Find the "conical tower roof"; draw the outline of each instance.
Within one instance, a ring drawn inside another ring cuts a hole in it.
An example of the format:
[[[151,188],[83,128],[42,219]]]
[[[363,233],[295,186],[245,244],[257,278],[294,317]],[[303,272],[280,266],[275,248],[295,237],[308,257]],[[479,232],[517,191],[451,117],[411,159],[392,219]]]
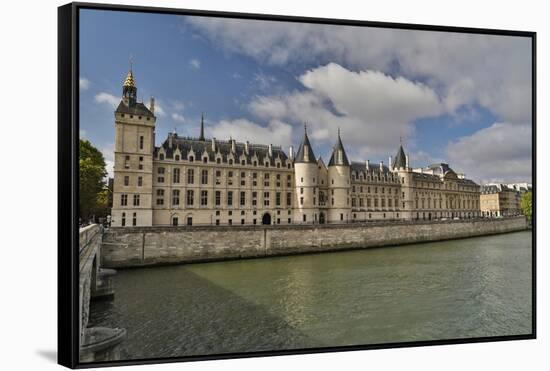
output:
[[[401,144],[396,155],[395,160],[393,166],[394,169],[405,168],[406,168],[406,156],[403,149],[402,145]]]
[[[297,163],[316,163],[316,159],[309,141],[307,133],[307,129],[304,124],[304,136],[302,141],[297,152],[294,162]]]
[[[333,150],[328,166],[350,166],[344,147],[341,140],[340,133],[340,129],[338,129],[338,137],[337,142]],[[338,154],[341,150],[341,156],[338,156]]]

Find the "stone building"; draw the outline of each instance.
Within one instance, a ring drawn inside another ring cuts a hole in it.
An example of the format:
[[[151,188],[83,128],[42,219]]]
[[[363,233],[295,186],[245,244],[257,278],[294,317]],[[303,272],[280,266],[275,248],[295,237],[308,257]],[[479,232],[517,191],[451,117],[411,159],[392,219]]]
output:
[[[155,110],[153,97],[148,107],[137,100],[137,88],[131,69],[124,82],[121,102],[115,111],[115,154],[112,219],[112,226],[211,225],[232,225],[366,222],[373,220],[430,220],[446,218],[471,218],[480,216],[479,185],[454,172],[446,163],[436,164],[424,168],[412,169],[401,145],[394,160],[390,156],[389,163],[349,162],[339,131],[328,165],[315,155],[305,127],[301,143],[295,155],[291,146],[288,155],[279,146],[206,138],[202,118],[199,137],[182,137],[173,131],[159,146],[155,146]]]
[[[480,203],[481,213],[483,217],[499,217],[520,215],[522,213],[521,208],[521,196],[520,192],[513,188],[504,184],[489,184],[481,187]]]

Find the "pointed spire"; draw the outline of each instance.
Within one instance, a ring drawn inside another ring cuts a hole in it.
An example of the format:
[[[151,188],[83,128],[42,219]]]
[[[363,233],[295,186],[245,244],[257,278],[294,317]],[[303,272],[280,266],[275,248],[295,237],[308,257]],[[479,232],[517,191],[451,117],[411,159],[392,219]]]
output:
[[[205,112],[201,113],[201,126],[199,140],[204,141],[205,141],[204,132],[204,113]]]
[[[333,149],[333,151],[331,157],[329,161],[329,167],[338,165],[343,166],[350,166],[349,160],[348,159],[343,145],[341,140],[340,133],[340,128],[338,128],[337,142]]]
[[[393,165],[393,169],[406,168],[408,166],[406,157],[402,144],[400,144],[399,148],[396,155]],[[400,141],[401,143],[401,139],[400,137]]]
[[[123,92],[122,97],[124,102],[127,106],[135,104],[137,100],[137,89],[135,80],[133,74],[132,65],[132,61],[130,57],[130,68],[123,84]]]
[[[300,163],[316,163],[315,156],[313,152],[312,148],[307,135],[307,125],[308,124],[304,123],[304,136],[295,157],[295,162]]]

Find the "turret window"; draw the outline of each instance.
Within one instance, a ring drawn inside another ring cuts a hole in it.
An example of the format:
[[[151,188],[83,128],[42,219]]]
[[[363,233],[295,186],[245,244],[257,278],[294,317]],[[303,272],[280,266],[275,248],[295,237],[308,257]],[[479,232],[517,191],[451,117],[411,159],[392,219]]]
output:
[[[139,149],[142,150],[143,150],[144,144],[144,138],[145,137],[141,136],[139,138]]]

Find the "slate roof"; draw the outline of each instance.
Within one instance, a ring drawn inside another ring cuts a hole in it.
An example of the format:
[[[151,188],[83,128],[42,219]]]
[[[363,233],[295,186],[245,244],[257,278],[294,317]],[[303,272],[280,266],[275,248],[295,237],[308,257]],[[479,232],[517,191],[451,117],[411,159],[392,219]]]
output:
[[[117,113],[121,113],[146,116],[153,117],[154,117],[154,115],[143,103],[139,102],[133,103],[134,104],[126,105],[121,99],[121,101],[117,108],[115,112]]]
[[[336,145],[333,149],[332,155],[331,155],[328,166],[334,166],[338,165],[343,166],[350,166],[344,147],[341,140],[339,130],[338,132],[338,139]],[[340,162],[337,161],[337,152],[341,150],[342,152],[342,161]]]
[[[307,135],[307,131],[304,131],[304,137],[299,147],[294,160],[295,163],[317,163],[317,161],[313,152],[312,147],[310,143]],[[309,160],[305,161],[304,151],[304,147],[307,146],[308,152],[308,159]]]
[[[402,145],[401,144],[396,155],[395,160],[393,166],[394,169],[399,168],[405,168],[406,166],[406,156],[403,149]]]
[[[222,163],[227,163],[231,150],[231,141],[215,141],[216,151],[212,151],[212,140],[201,140],[197,138],[180,137],[175,134],[169,134],[169,137],[163,142],[161,146],[155,148],[155,157],[162,147],[165,153],[165,158],[172,159],[176,150],[179,149],[181,153],[182,159],[187,159],[188,154],[192,149],[196,157],[196,161],[200,161],[205,150],[208,155],[208,162],[215,162],[217,153],[220,153],[222,157]],[[284,165],[288,158],[285,152],[279,146],[272,146],[272,157],[268,157],[269,145],[252,144],[248,143],[248,154],[245,153],[245,143],[235,142],[235,152],[233,155],[236,162],[240,161],[240,155],[245,154],[247,165],[252,163],[252,159],[256,154],[260,166],[264,164],[268,158],[270,166],[275,166],[275,161],[278,157]],[[170,148],[169,144],[170,136],[172,136],[172,147]]]
[[[366,173],[366,163],[360,162],[352,162],[350,166],[351,167],[351,171],[355,171],[358,175],[361,172]],[[369,170],[371,173],[374,172],[380,172],[380,165],[378,164],[370,164],[369,162]],[[387,174],[390,173],[390,169],[385,165],[383,165],[382,170],[383,174]]]

